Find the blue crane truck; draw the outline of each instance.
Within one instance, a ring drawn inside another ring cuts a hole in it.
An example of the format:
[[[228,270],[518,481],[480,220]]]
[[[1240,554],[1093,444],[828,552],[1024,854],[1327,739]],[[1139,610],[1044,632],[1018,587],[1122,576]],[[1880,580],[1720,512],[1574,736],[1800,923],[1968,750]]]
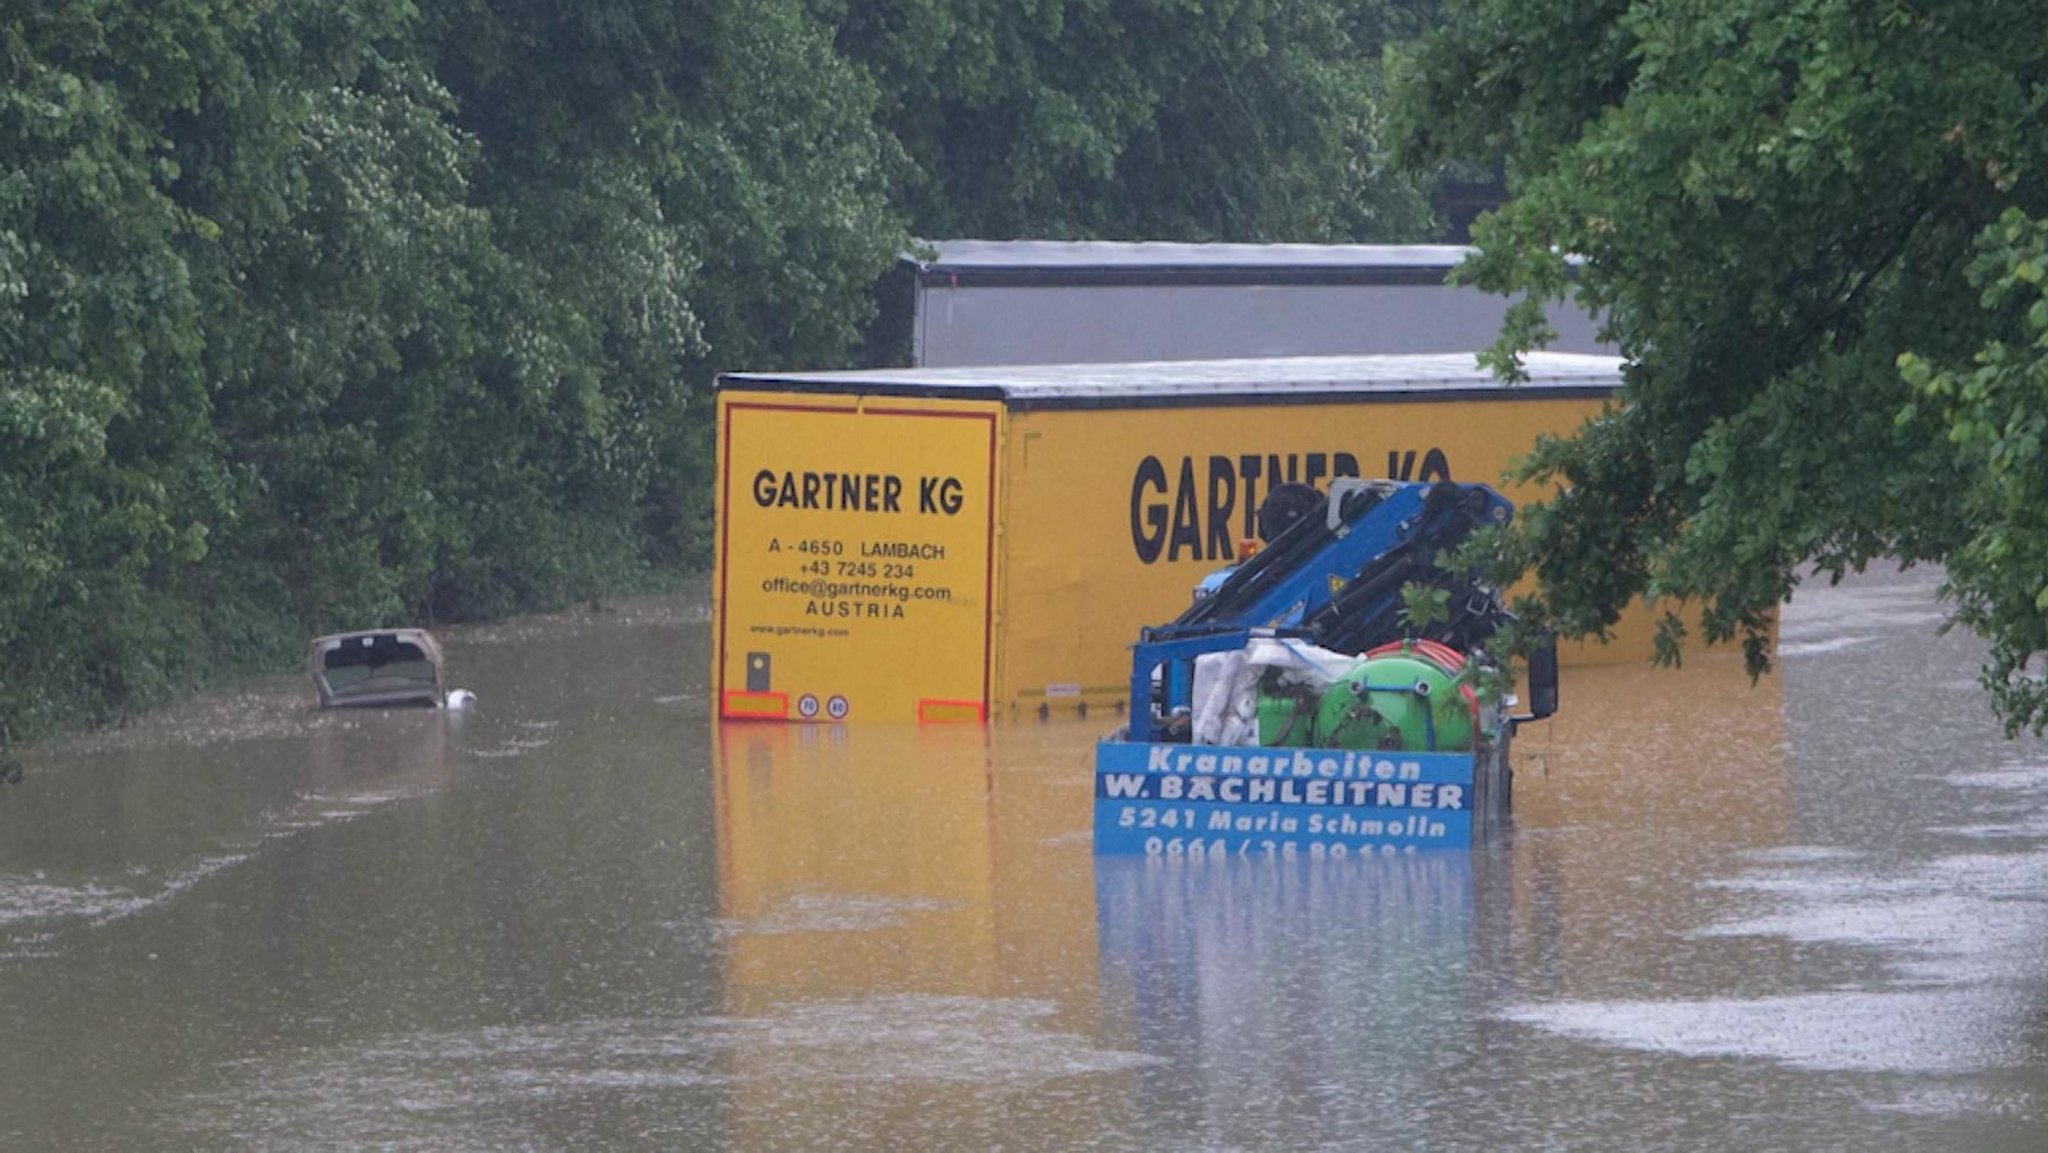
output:
[[[1133,651],[1126,728],[1096,746],[1094,840],[1097,853],[1173,856],[1338,856],[1472,846],[1504,828],[1512,789],[1508,749],[1515,726],[1554,713],[1558,698],[1555,645],[1547,636],[1527,657],[1528,710],[1521,713],[1489,644],[1512,619],[1498,591],[1447,555],[1481,526],[1508,524],[1513,506],[1486,485],[1342,479],[1249,559],[1204,583],[1192,605],[1173,622],[1143,629]],[[1407,611],[1419,587],[1439,610],[1419,617]]]

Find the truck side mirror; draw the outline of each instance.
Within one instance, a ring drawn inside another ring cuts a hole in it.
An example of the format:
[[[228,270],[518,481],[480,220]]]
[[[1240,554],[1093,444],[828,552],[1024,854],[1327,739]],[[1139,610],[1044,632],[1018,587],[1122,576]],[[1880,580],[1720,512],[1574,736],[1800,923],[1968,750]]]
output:
[[[1553,633],[1545,632],[1538,644],[1527,656],[1529,714],[1527,719],[1539,720],[1549,717],[1557,710],[1559,694],[1559,673],[1556,638]]]

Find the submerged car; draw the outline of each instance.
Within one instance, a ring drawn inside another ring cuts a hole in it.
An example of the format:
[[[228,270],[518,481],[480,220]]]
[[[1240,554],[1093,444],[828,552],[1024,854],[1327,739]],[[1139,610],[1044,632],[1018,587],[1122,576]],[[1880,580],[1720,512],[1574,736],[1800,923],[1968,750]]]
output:
[[[447,703],[442,652],[437,641],[424,629],[398,628],[341,633],[316,638],[311,645],[309,669],[323,708],[358,707],[440,707]]]

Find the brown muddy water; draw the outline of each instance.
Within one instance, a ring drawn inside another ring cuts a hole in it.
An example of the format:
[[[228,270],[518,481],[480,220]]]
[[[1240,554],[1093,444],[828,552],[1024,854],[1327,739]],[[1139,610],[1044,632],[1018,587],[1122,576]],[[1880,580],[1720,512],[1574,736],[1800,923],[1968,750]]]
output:
[[[1520,740],[1516,828],[1508,845],[1476,853],[1340,860],[1094,860],[1090,850],[1090,747],[1099,723],[1064,721],[982,729],[715,727],[706,719],[707,621],[701,597],[445,634],[453,683],[480,694],[475,713],[320,714],[296,678],[201,702],[114,733],[28,751],[24,781],[0,788],[0,1149],[811,1149],[815,1148],[2043,1150],[2048,1138],[2048,751],[2000,739],[1974,684],[1975,644],[1937,635],[1932,576],[1914,573],[1807,592],[1784,616],[1780,674],[1753,688],[1729,657],[1695,657],[1684,671],[1568,670],[1564,714]]]

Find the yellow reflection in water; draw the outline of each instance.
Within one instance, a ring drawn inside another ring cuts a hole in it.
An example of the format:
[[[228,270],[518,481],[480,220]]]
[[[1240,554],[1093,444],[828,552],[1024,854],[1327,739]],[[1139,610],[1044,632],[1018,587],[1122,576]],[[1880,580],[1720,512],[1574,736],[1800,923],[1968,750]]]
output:
[[[809,1036],[803,1058],[836,1071],[802,1091],[777,1081],[812,1006],[846,1007],[840,1019],[897,1037],[894,1021],[995,1011],[989,1031],[1019,1028],[1004,1006],[1033,1005],[1016,1043],[1073,1056],[1136,1048],[1151,997],[1127,983],[1159,965],[1208,990],[1199,958],[1231,957],[1228,981],[1334,997],[1327,1006],[1295,1006],[1307,1021],[1324,1012],[1373,1017],[1392,1009],[1352,1004],[1347,981],[1303,981],[1292,970],[1317,962],[1315,940],[1370,937],[1343,954],[1392,966],[1464,954],[1475,902],[1510,911],[1481,967],[1558,974],[1559,991],[1594,991],[1658,974],[1660,949],[1630,944],[1680,935],[1701,920],[1699,876],[1731,850],[1783,844],[1787,829],[1780,692],[1774,679],[1753,688],[1736,660],[1704,656],[1673,672],[1624,665],[1567,670],[1563,713],[1517,738],[1516,838],[1486,869],[1432,865],[1427,902],[1415,899],[1415,867],[1378,866],[1301,875],[1248,861],[1131,886],[1152,873],[1131,863],[1097,862],[1091,852],[1092,750],[1111,718],[975,727],[723,725],[715,733],[714,780],[728,1007],[739,1018],[791,1025],[737,1049],[736,1144],[773,1144],[796,1112],[817,1128],[861,1111],[863,1046],[856,1036]],[[863,1138],[918,1143],[917,1109],[976,1106],[977,1083],[937,1084],[925,1078],[908,1105],[902,1087]],[[1234,987],[1232,996],[1167,996],[1176,1013],[1226,1013],[1260,989]],[[1086,1081],[1097,1108],[1151,1074],[1115,1070]],[[1181,1022],[1194,1038],[1229,1030],[1222,1019]],[[1260,951],[1259,925],[1301,948]],[[1230,906],[1196,916],[1189,894]],[[1287,1051],[1294,1042],[1275,1033],[1269,1047]]]
[[[728,950],[734,1009],[754,1013],[781,999],[903,989],[906,965],[914,958],[933,993],[985,990],[993,970],[990,768],[985,734],[976,728],[841,727],[729,724],[720,726],[714,776],[718,820],[721,912],[731,934]]]
[[[715,762],[722,914],[728,925],[735,1008],[744,1012],[786,997],[904,991],[1071,996],[1094,953],[1093,872],[1088,840],[1092,746],[1110,721],[1056,721],[990,727],[724,725],[718,730]],[[1782,844],[1788,835],[1780,685],[1770,676],[1752,686],[1735,656],[1712,654],[1672,671],[1621,665],[1567,670],[1561,713],[1517,735],[1515,809],[1518,905],[1594,902],[1630,911],[1657,925],[1693,901],[1699,872],[1734,851]],[[1591,828],[1598,837],[1557,835]]]
[[[1068,722],[990,730],[972,726],[812,726],[730,723],[718,727],[714,770],[721,894],[735,1011],[754,1012],[787,997],[845,996],[900,992],[1027,996],[1072,989],[1077,966],[1092,967],[1092,905],[1088,866],[1090,757],[1099,726]]]
[[[1000,1119],[987,1108],[986,1094],[1097,1070],[1084,1096],[1107,1091],[1119,1080],[1116,1057],[1097,1050],[1094,909],[1089,833],[1092,746],[1101,726],[1062,722],[1012,728],[879,726],[851,728],[727,723],[715,734],[714,781],[728,1007],[736,1017],[759,1023],[735,1050],[732,1131],[738,1147],[788,1147],[792,1136],[891,1148],[929,1146],[943,1117]],[[1090,1109],[1073,1111],[1079,1139]]]

